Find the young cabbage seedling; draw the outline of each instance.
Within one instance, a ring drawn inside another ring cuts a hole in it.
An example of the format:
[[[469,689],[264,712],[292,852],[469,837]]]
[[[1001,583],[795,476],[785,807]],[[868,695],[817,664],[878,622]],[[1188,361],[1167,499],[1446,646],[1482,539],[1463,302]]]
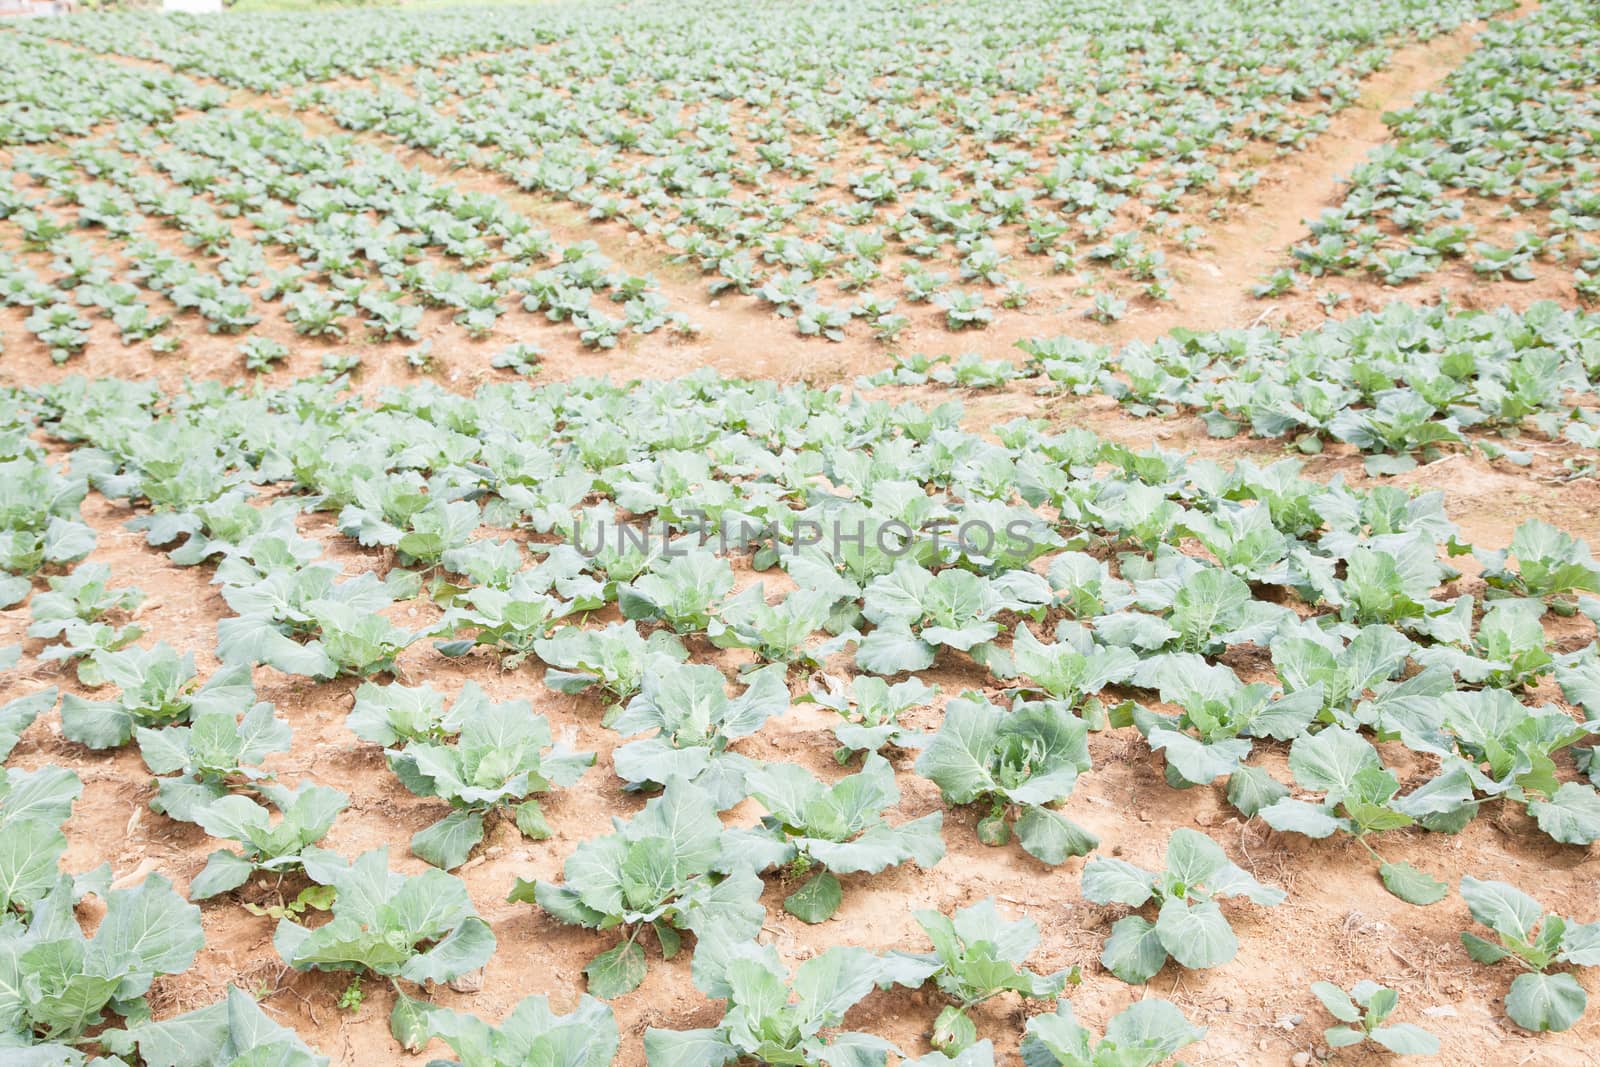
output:
[[[1474,554],[1484,566],[1483,576],[1486,583],[1499,594],[1543,598],[1581,593],[1600,594],[1600,564],[1595,561],[1586,542],[1575,538],[1540,519],[1528,519],[1518,526],[1508,547],[1502,550],[1475,550]],[[1566,614],[1571,612],[1571,603],[1561,606]],[[1515,567],[1508,564],[1511,557],[1516,559]]]
[[[1567,1030],[1576,1024],[1586,1008],[1587,994],[1574,976],[1567,972],[1548,973],[1551,967],[1559,963],[1590,966],[1600,965],[1600,923],[1577,924],[1553,913],[1545,913],[1535,899],[1510,884],[1464,876],[1459,889],[1474,919],[1498,934],[1499,944],[1464,931],[1460,938],[1469,955],[1479,963],[1493,964],[1509,958],[1527,970],[1512,982],[1505,1001],[1507,1015],[1522,1028],[1538,1032]]]
[[[808,923],[821,922],[832,916],[843,900],[839,874],[878,873],[889,866],[913,862],[926,871],[942,859],[946,850],[940,834],[943,812],[934,812],[898,825],[889,824],[882,813],[899,802],[900,796],[891,767],[881,756],[869,755],[861,772],[827,786],[797,764],[771,763],[750,772],[745,781],[753,797],[769,810],[757,828],[729,831],[737,841],[734,858],[758,871],[781,866],[790,878],[810,877],[784,901],[785,910]]]
[[[186,971],[205,944],[198,907],[183,900],[162,875],[152,873],[136,888],[120,890],[92,889],[105,903],[105,914],[91,938],[85,936],[72,909],[82,893],[71,877],[62,874],[36,902],[27,924],[8,918],[0,929],[0,955],[29,974],[27,981],[15,981],[6,992],[6,1031],[12,1045],[32,1043],[39,1038],[63,1044],[77,1043],[109,1013],[134,1021],[150,1018],[145,996],[156,977]],[[79,1062],[53,1055],[46,1049],[44,1062]]]
[[[711,621],[708,633],[713,643],[719,647],[752,649],[761,662],[792,664],[817,667],[858,637],[853,628],[814,644],[810,641],[811,635],[825,628],[831,619],[834,597],[830,591],[804,588],[793,591],[777,604],[767,604],[764,586],[759,582],[722,604],[719,618]]]
[[[647,928],[653,930],[666,959],[677,954],[685,930],[704,938],[709,932],[738,940],[756,936],[764,917],[759,876],[737,861],[733,842],[717,815],[718,808],[702,787],[676,777],[630,821],[617,820],[615,833],[582,841],[564,863],[562,884],[518,879],[508,900],[535,903],[560,921],[600,931],[620,927],[625,940],[593,958],[584,969],[590,994],[608,1000],[637,988],[645,976],[647,963],[640,937]]]
[[[1181,827],[1169,839],[1165,870],[1153,873],[1116,858],[1096,857],[1085,864],[1081,886],[1086,899],[1099,904],[1124,904],[1137,909],[1154,900],[1159,912],[1154,923],[1139,915],[1129,915],[1115,922],[1100,959],[1107,969],[1126,982],[1136,984],[1150,981],[1170,957],[1189,969],[1213,967],[1227,963],[1237,954],[1238,940],[1216,900],[1239,895],[1261,906],[1277,906],[1285,897],[1283,890],[1264,885],[1228,859],[1219,845],[1202,833]]]
[[[1181,1049],[1203,1038],[1206,1029],[1191,1025],[1178,1007],[1163,999],[1153,998],[1135,1002],[1109,1019],[1103,1037],[1096,1040],[1091,1030],[1077,1022],[1070,1000],[1060,999],[1055,1014],[1033,1016],[1028,1020],[1020,1050],[1024,1067],[1152,1067],[1166,1061]]]
[[[264,782],[255,788],[282,816],[274,821],[271,810],[247,796],[229,795],[198,803],[192,811],[193,820],[212,837],[237,840],[243,848],[240,854],[222,848],[209,855],[206,866],[189,884],[189,899],[202,900],[239,887],[257,870],[281,876],[303,868],[301,852],[321,840],[349,801],[345,794],[329,787],[304,782],[295,790]]]
[[[714,665],[700,663],[660,663],[646,673],[640,691],[614,720],[611,727],[624,736],[654,730],[652,734],[618,747],[613,756],[615,772],[635,790],[649,789],[678,776],[702,786],[722,810],[732,807],[747,796],[746,776],[758,765],[755,760],[729,749],[730,743],[756,733],[769,717],[782,714],[790,704],[783,665],[765,667],[747,676],[748,686],[737,698],[726,695],[726,679]]]
[[[412,1050],[421,1046],[417,1021],[423,1009],[401,989],[400,980],[418,984],[449,981],[487,964],[497,943],[491,928],[477,915],[463,881],[433,868],[411,878],[390,871],[387,848],[370,851],[352,861],[315,847],[302,852],[302,861],[313,882],[336,889],[331,922],[310,929],[286,917],[279,921],[273,940],[280,957],[295,970],[329,970],[351,972],[356,979],[375,974],[389,980],[398,996],[390,1019],[393,1036]]]
[[[1394,774],[1383,767],[1375,748],[1355,731],[1336,726],[1295,738],[1288,763],[1298,785],[1324,791],[1326,795],[1321,805],[1284,796],[1258,810],[1259,816],[1274,829],[1320,839],[1341,831],[1355,839],[1379,865],[1379,874],[1389,893],[1420,907],[1440,902],[1448,893],[1446,885],[1405,861],[1387,862],[1367,840],[1369,835],[1414,825],[1420,816],[1456,809],[1472,799],[1471,783],[1441,776],[1440,786],[1431,789],[1421,788],[1406,797],[1398,797],[1399,783]]]
[[[679,638],[669,630],[657,630],[646,636],[640,635],[637,623],[624,621],[596,629],[568,625],[556,630],[551,636],[534,642],[535,655],[549,666],[543,678],[545,686],[562,693],[578,693],[595,688],[614,701],[601,721],[608,726],[621,708],[621,704],[639,692],[647,670],[669,671],[671,664],[687,660],[688,654]]]
[[[158,794],[151,802],[152,809],[183,821],[197,822],[197,809],[240,788],[250,789],[271,776],[258,765],[270,754],[289,751],[292,731],[286,721],[277,717],[272,703],[255,703],[239,718],[232,707],[208,706],[193,712],[191,724],[158,729],[135,729],[142,759],[153,774],[166,776],[157,779]]]
[[[916,985],[919,970],[894,954],[880,957],[858,947],[835,946],[788,970],[773,947],[717,934],[702,938],[695,952],[693,982],[706,996],[725,1001],[723,1017],[716,1027],[682,1031],[650,1027],[643,1040],[649,1067],[720,1067],[733,1062],[794,1065],[829,1064],[882,1067],[889,1052],[904,1057],[892,1043],[877,1035],[839,1029],[848,1011],[875,989],[895,984]]]
[[[1024,997],[1045,999],[1057,996],[1077,974],[1066,970],[1043,976],[1022,966],[1038,945],[1040,936],[1037,925],[1027,917],[1009,922],[1000,915],[991,897],[947,916],[934,910],[919,910],[913,914],[933,944],[933,952],[925,954],[895,953],[898,957],[921,968],[919,985],[931,978],[941,993],[955,1001],[942,1009],[935,1022],[931,1041],[940,1051],[954,1055],[973,1045],[977,1038],[976,1027],[968,1012],[975,1006],[1011,990]]]
[[[948,702],[940,730],[916,764],[917,772],[937,784],[947,804],[986,806],[987,812],[978,822],[977,835],[985,844],[1000,845],[1009,840],[1013,827],[1023,849],[1046,864],[1059,864],[1069,856],[1084,855],[1098,845],[1096,837],[1050,807],[1069,796],[1079,774],[1090,769],[1086,723],[1072,714],[1063,702],[1016,702],[1010,714],[971,692]]]
[[[138,727],[156,728],[184,722],[206,709],[222,709],[236,715],[238,707],[249,707],[255,696],[248,667],[220,667],[202,686],[197,679],[193,652],[180,655],[172,646],[162,643],[151,648],[133,647],[96,656],[93,661],[102,679],[119,686],[122,692],[113,700],[91,701],[67,693],[62,700],[61,717],[64,736],[95,749],[115,748],[128,742]]]
[[[1249,806],[1262,787],[1272,789],[1249,769],[1234,783],[1253,747],[1253,739],[1263,737],[1287,741],[1302,734],[1322,706],[1321,688],[1315,685],[1275,699],[1272,686],[1264,683],[1243,684],[1229,666],[1209,663],[1195,653],[1173,653],[1153,659],[1134,676],[1134,684],[1158,690],[1161,701],[1180,707],[1177,717],[1164,716],[1132,703],[1128,712],[1134,725],[1146,736],[1152,749],[1164,752],[1165,779],[1178,789],[1208,783],[1220,776],[1228,776],[1229,794]]]
[[[28,920],[35,905],[55,888],[61,877],[59,865],[69,846],[61,827],[71,815],[74,803],[83,792],[83,784],[74,772],[47,765],[34,772],[0,767],[0,833],[8,845],[0,855],[0,915]],[[76,889],[80,889],[96,876],[82,876]],[[109,882],[109,866],[101,868]]]
[[[554,744],[547,718],[534,714],[528,701],[516,700],[497,703],[482,702],[464,719],[454,744],[431,740],[415,740],[386,752],[392,771],[416,796],[444,798],[453,809],[445,818],[412,836],[413,853],[445,871],[460,866],[483,837],[486,817],[509,814],[524,837],[539,840],[551,834],[536,796],[554,787],[571,787],[595,761],[594,753],[573,751],[563,743]]]
[[[729,562],[707,550],[693,550],[682,554],[674,553],[664,557],[649,572],[618,588],[618,603],[627,619],[664,621],[680,634],[707,630],[721,600],[733,588],[734,578]]]
[[[928,743],[928,736],[900,725],[899,716],[910,708],[928,704],[939,690],[913,678],[891,685],[877,676],[858,675],[846,686],[842,679],[824,674],[812,686],[809,693],[796,699],[796,703],[813,702],[836,711],[844,720],[833,727],[840,746],[833,755],[840,764],[847,764],[858,751],[875,753],[884,746],[921,749]]]
[[[1384,1024],[1397,1005],[1398,993],[1369,980],[1363,980],[1347,991],[1330,982],[1320,981],[1312,984],[1311,990],[1340,1024],[1326,1029],[1323,1036],[1330,1048],[1341,1048],[1369,1040],[1398,1055],[1432,1055],[1438,1052],[1440,1045],[1437,1037],[1412,1023]]]
[[[497,1026],[475,1016],[413,1000],[418,1011],[416,1039],[418,1045],[437,1037],[455,1051],[460,1060],[430,1060],[434,1067],[520,1067],[544,1063],[566,1067],[605,1067],[615,1062],[620,1036],[611,1007],[587,995],[581,995],[575,1008],[567,1014],[556,1014],[545,995],[532,995],[521,1000]]]
[[[198,1065],[269,1063],[276,1067],[327,1067],[329,1059],[315,1052],[294,1030],[275,1021],[250,994],[230,985],[223,1000],[161,1021],[146,1019],[125,1029],[103,1030],[95,1039],[106,1051],[130,1063],[182,1063]]]

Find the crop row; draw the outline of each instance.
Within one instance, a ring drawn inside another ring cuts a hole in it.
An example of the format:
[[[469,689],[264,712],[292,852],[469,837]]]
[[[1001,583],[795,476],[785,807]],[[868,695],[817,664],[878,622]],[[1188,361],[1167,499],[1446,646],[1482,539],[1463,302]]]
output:
[[[1466,311],[1443,304],[1421,306],[1397,303],[1287,336],[1267,327],[1210,331],[1176,330],[1153,342],[1131,342],[1117,349],[1066,335],[1027,339],[1017,344],[1030,357],[1023,365],[1004,358],[907,356],[861,381],[866,386],[938,384],[971,389],[999,388],[1017,379],[1037,381],[1041,392],[1114,397],[1128,414],[1142,417],[1197,413],[1212,436],[1227,438],[1246,431],[1260,438],[1290,438],[1301,453],[1318,454],[1329,441],[1351,445],[1367,455],[1366,470],[1373,475],[1402,473],[1453,448],[1477,449],[1487,456],[1527,464],[1524,434],[1573,443],[1584,450],[1595,447],[1600,373],[1600,319],[1541,301],[1523,313]],[[1570,466],[1575,474],[1593,469],[1585,450]]]
[[[0,145],[48,143],[88,133],[103,123],[131,121],[153,122],[168,120],[184,110],[207,110],[222,105],[227,94],[216,87],[205,87],[181,76],[121,65],[80,51],[14,33],[0,33],[0,65],[9,75],[0,86]]]
[[[1469,266],[1474,275],[1495,280],[1532,281],[1541,262],[1570,266],[1576,295],[1587,302],[1600,301],[1600,150],[1600,24],[1594,4],[1585,0],[1554,0],[1520,19],[1490,22],[1474,50],[1436,92],[1426,93],[1411,107],[1385,116],[1393,135],[1349,176],[1345,202],[1310,221],[1311,238],[1292,247],[1296,268],[1312,277],[1368,273],[1390,286],[1427,281],[1454,263]],[[1260,290],[1269,295],[1294,286],[1295,274],[1286,268],[1264,282]]]
[[[17,149],[0,173],[0,231],[18,235],[23,255],[0,255],[0,303],[31,309],[24,326],[62,362],[89,344],[92,314],[110,318],[124,345],[147,341],[160,353],[180,345],[183,313],[193,313],[209,333],[248,335],[274,301],[295,334],[339,340],[362,332],[377,339],[419,342],[427,309],[441,308],[466,335],[477,339],[505,329],[500,317],[514,309],[571,326],[588,346],[611,347],[625,334],[691,328],[682,314],[671,311],[652,279],[620,271],[590,243],[563,246],[500,198],[456,187],[342,136],[313,136],[296,121],[247,110],[179,118],[150,128],[120,123],[114,131],[49,150]],[[245,337],[240,349],[257,370],[287,353],[282,343],[266,335]],[[523,344],[500,361],[522,366],[537,356],[537,347]]]

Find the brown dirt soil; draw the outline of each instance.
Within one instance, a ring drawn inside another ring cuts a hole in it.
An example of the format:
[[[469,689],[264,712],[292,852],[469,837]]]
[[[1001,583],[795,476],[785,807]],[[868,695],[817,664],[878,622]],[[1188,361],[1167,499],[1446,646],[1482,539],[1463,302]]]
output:
[[[1287,1064],[1301,1051],[1344,1065],[1385,1061],[1361,1050],[1326,1051],[1320,1031],[1333,1022],[1307,992],[1310,982],[1373,979],[1401,990],[1400,1019],[1421,1023],[1444,1040],[1440,1056],[1412,1062],[1562,1066],[1600,1063],[1600,1011],[1563,1035],[1532,1036],[1508,1023],[1501,1004],[1513,970],[1471,963],[1456,938],[1471,923],[1458,895],[1430,909],[1411,908],[1385,893],[1359,845],[1285,837],[1237,818],[1216,788],[1168,789],[1156,758],[1134,731],[1110,730],[1091,737],[1094,767],[1074,792],[1065,814],[1101,835],[1104,852],[1153,867],[1171,830],[1201,827],[1246,868],[1290,891],[1281,908],[1230,907],[1242,947],[1237,961],[1209,972],[1166,968],[1145,990],[1123,984],[1098,966],[1099,947],[1120,910],[1086,905],[1077,888],[1082,859],[1047,869],[1013,847],[977,844],[972,811],[946,813],[947,858],[934,869],[846,878],[845,904],[833,921],[810,928],[782,912],[783,887],[769,878],[765,935],[791,963],[834,944],[925,949],[913,908],[953,909],[990,895],[1043,928],[1034,968],[1081,967],[1082,983],[1069,992],[1080,1018],[1096,1026],[1142,994],[1169,997],[1210,1034],[1184,1056],[1192,1064]],[[1015,339],[1063,331],[1103,342],[1155,337],[1174,326],[1239,327],[1270,315],[1277,326],[1318,323],[1324,314],[1307,293],[1263,305],[1243,291],[1302,235],[1301,221],[1337,196],[1336,179],[1385,134],[1377,116],[1440,80],[1471,45],[1472,26],[1402,52],[1310,148],[1267,164],[1250,209],[1214,234],[1210,252],[1177,266],[1176,300],[1168,307],[1136,306],[1121,324],[1099,327],[1068,311],[1064,292],[969,336],[953,336],[919,319],[899,348],[1009,356]],[[500,943],[478,993],[435,990],[435,1001],[497,1020],[526,994],[548,993],[560,1011],[575,1003],[583,964],[612,938],[560,925],[534,907],[504,902],[514,878],[555,878],[572,847],[641,807],[610,772],[616,734],[599,726],[600,702],[545,690],[534,665],[506,672],[487,658],[443,659],[424,640],[401,657],[401,680],[453,693],[472,679],[496,699],[523,698],[600,759],[578,787],[555,793],[546,806],[554,837],[533,843],[500,825],[460,873]],[[457,391],[506,376],[487,368],[487,355],[510,340],[537,339],[548,352],[540,376],[668,377],[700,367],[783,380],[844,381],[887,363],[883,348],[855,335],[838,345],[806,340],[750,302],[691,300],[700,339],[635,338],[613,353],[596,354],[526,316],[508,318],[513,335],[436,347],[436,380]],[[423,1063],[444,1046],[405,1055],[387,1033],[391,993],[372,982],[362,1007],[346,1014],[334,1006],[345,977],[287,971],[271,947],[272,924],[225,895],[202,906],[208,944],[191,972],[157,981],[151,1003],[161,1017],[213,1001],[231,981],[264,998],[265,1007],[345,1067]],[[287,783],[314,776],[352,796],[326,844],[347,853],[388,844],[396,870],[421,871],[405,841],[444,813],[441,803],[412,797],[386,768],[379,748],[358,741],[345,727],[353,683],[313,684],[258,667],[256,687],[295,727],[293,750],[268,764]],[[67,766],[84,778],[85,792],[67,826],[69,870],[109,861],[129,881],[159,869],[183,887],[218,844],[196,829],[149,812],[150,778],[133,748],[99,755],[64,740],[53,714],[28,729],[11,760],[13,767]],[[1454,838],[1403,831],[1384,835],[1385,858],[1406,859],[1453,884],[1463,874],[1510,880],[1534,892],[1546,907],[1584,921],[1600,919],[1593,851],[1548,843],[1522,814],[1490,811]],[[1600,483],[1558,478],[1571,447],[1539,444],[1532,470],[1460,455],[1400,477],[1397,483],[1442,490],[1465,539],[1500,546],[1519,520],[1533,514],[1600,542]],[[178,568],[122,526],[132,513],[93,495],[83,509],[101,539],[91,558],[151,595],[138,615],[152,636],[197,654],[202,677],[214,666],[215,623],[228,612],[204,568]],[[23,330],[19,313],[0,310],[0,384],[37,384],[73,374],[152,377],[173,388],[187,377],[242,378],[233,339],[193,333],[181,354],[164,358],[121,346],[98,319],[86,353],[57,368]],[[1042,399],[1021,382],[1005,390],[963,397],[974,430],[1026,413],[1128,442],[1264,462],[1286,454],[1277,442],[1209,439],[1196,419],[1132,420],[1109,401]],[[691,986],[687,953],[668,963],[654,958],[645,985],[614,1003],[624,1037],[620,1064],[641,1065],[644,1028],[713,1025],[718,1010]],[[835,777],[829,713],[801,704],[737,747],[751,755],[792,760]],[[941,1002],[934,993],[873,993],[846,1020],[920,1051]],[[508,193],[561,237],[579,233],[621,261],[650,262],[616,227],[592,228],[554,205]],[[27,641],[21,666],[0,676],[0,702],[49,684],[83,693],[70,672],[36,661],[39,642]],[[978,1026],[1011,1064],[1030,1005],[1007,995],[977,1011]],[[364,387],[417,381],[395,346],[365,345]],[[350,575],[388,562],[336,536],[322,516],[306,521]],[[898,759],[902,819],[940,809],[937,791]],[[926,674],[948,696],[989,683],[985,672],[954,656]],[[1305,460],[1308,473],[1366,483],[1358,457],[1333,451]],[[1472,303],[1524,306],[1541,288],[1472,281]],[[323,349],[284,331],[296,354],[264,381],[280,382],[315,369]],[[1360,279],[1334,279],[1359,311],[1394,295]],[[0,612],[0,646],[22,640],[26,607]],[[1395,745],[1383,754],[1403,776],[1428,773],[1426,761]],[[508,195],[503,179],[454,171],[454,181]],[[659,263],[655,275],[685,297],[699,286]],[[950,393],[933,388],[892,391],[903,398],[938,402]],[[243,899],[270,903],[275,887],[250,884]],[[939,707],[912,716],[914,726],[936,727]],[[729,819],[747,824],[758,811],[747,801]],[[1591,993],[1600,993],[1600,974],[1579,974]],[[1560,700],[1548,683],[1535,696]]]

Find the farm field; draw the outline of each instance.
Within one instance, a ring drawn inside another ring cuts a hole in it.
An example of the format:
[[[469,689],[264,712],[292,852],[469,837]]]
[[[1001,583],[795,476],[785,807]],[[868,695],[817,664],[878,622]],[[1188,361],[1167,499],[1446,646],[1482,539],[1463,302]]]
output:
[[[836,5],[646,2],[182,16],[128,12],[0,22],[0,1064],[51,1065],[950,1065],[1600,1063],[1600,793],[1600,561],[1600,138],[1600,2],[1358,0],[1330,11],[1272,3],[850,0]]]

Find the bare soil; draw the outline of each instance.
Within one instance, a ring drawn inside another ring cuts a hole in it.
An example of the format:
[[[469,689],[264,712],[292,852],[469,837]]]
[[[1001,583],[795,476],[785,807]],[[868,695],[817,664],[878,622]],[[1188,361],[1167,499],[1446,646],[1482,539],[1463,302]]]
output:
[[[846,878],[845,904],[833,921],[811,928],[782,912],[785,887],[769,879],[765,935],[791,963],[833,944],[926,948],[910,912],[922,906],[949,910],[991,895],[1043,928],[1035,969],[1079,966],[1083,982],[1069,992],[1080,1017],[1095,1025],[1143,994],[1171,998],[1210,1033],[1184,1057],[1193,1064],[1288,1064],[1299,1051],[1346,1065],[1381,1061],[1357,1049],[1327,1052],[1320,1031],[1333,1022],[1308,993],[1310,982],[1374,979],[1401,991],[1400,1016],[1441,1036],[1440,1064],[1600,1065],[1600,1011],[1563,1035],[1530,1036],[1505,1020],[1502,1001],[1514,971],[1471,963],[1456,938],[1471,923],[1459,896],[1423,910],[1388,896],[1359,845],[1289,838],[1238,818],[1216,788],[1173,791],[1137,733],[1113,730],[1091,736],[1094,769],[1079,783],[1065,814],[1102,836],[1103,851],[1152,867],[1173,828],[1201,827],[1258,877],[1290,891],[1281,908],[1232,908],[1242,950],[1231,965],[1206,972],[1169,967],[1144,989],[1120,983],[1096,962],[1117,910],[1084,904],[1078,889],[1081,859],[1048,869],[1016,849],[977,844],[972,811],[946,813],[947,858],[934,869]],[[1213,234],[1213,248],[1175,265],[1178,283],[1171,306],[1136,306],[1122,323],[1099,327],[1050,297],[986,330],[959,337],[919,320],[901,349],[1006,356],[1019,338],[1063,332],[1107,342],[1156,337],[1173,327],[1310,326],[1325,316],[1310,293],[1262,304],[1245,291],[1303,235],[1303,220],[1340,197],[1337,180],[1385,136],[1379,116],[1440,81],[1471,47],[1472,27],[1401,52],[1309,148],[1267,163],[1248,210]],[[496,699],[523,698],[600,759],[579,787],[555,793],[545,807],[555,836],[535,844],[500,825],[460,873],[500,942],[478,992],[435,991],[434,1000],[496,1020],[525,995],[546,992],[561,1011],[576,1002],[585,961],[610,943],[607,935],[562,926],[535,907],[504,902],[514,878],[555,878],[572,847],[641,807],[610,771],[616,734],[599,726],[599,701],[551,693],[530,664],[506,673],[490,658],[443,659],[424,641],[401,657],[401,680],[451,693],[472,679]],[[741,299],[707,303],[696,280],[661,263],[618,226],[593,227],[562,206],[521,194],[495,175],[452,171],[453,181],[506,195],[563,238],[593,239],[618,261],[647,265],[704,329],[699,339],[633,338],[614,353],[583,351],[571,333],[516,312],[505,317],[513,335],[466,344],[434,314],[435,381],[460,392],[507,375],[488,368],[488,356],[510,340],[536,340],[547,352],[539,379],[669,377],[703,366],[746,376],[832,384],[886,365],[884,348],[861,337],[834,344],[796,337],[792,325]],[[287,971],[271,946],[272,924],[225,895],[202,906],[208,944],[191,972],[157,981],[152,1000],[158,1017],[206,1004],[233,982],[264,998],[266,1009],[346,1067],[423,1063],[444,1046],[407,1056],[387,1033],[391,993],[373,982],[353,1013],[335,1007],[345,976]],[[379,747],[360,742],[344,727],[354,683],[313,684],[259,667],[256,686],[295,727],[293,750],[268,764],[287,783],[311,776],[352,796],[326,844],[347,853],[388,844],[395,869],[418,872],[406,838],[443,814],[443,805],[411,796],[387,769]],[[13,767],[68,766],[85,780],[85,793],[67,827],[69,870],[108,861],[129,882],[158,869],[184,886],[218,844],[196,829],[147,810],[155,789],[134,748],[96,754],[64,740],[53,715],[30,728],[10,760]],[[1454,883],[1464,874],[1509,880],[1535,892],[1546,907],[1584,921],[1600,919],[1600,883],[1590,850],[1549,843],[1521,813],[1489,811],[1455,838],[1402,831],[1384,835],[1383,851]],[[1520,520],[1535,514],[1593,542],[1600,539],[1600,483],[1563,477],[1572,446],[1534,441],[1531,469],[1460,455],[1396,479],[1401,484],[1442,489],[1466,540],[1498,547]],[[91,559],[151,595],[138,616],[153,636],[197,654],[202,675],[214,666],[215,624],[229,612],[202,568],[178,568],[122,525],[133,513],[93,495],[83,509],[101,539]],[[37,385],[73,374],[152,378],[173,389],[188,377],[243,379],[234,339],[191,332],[181,354],[163,358],[123,347],[99,320],[85,354],[54,366],[11,310],[2,310],[0,383]],[[1210,439],[1196,419],[1133,420],[1107,400],[1043,399],[1022,382],[1001,391],[964,396],[969,426],[978,430],[1023,413],[1137,444],[1268,462],[1285,454],[1277,442]],[[641,1064],[644,1028],[712,1026],[719,1011],[691,986],[687,953],[668,963],[654,958],[645,985],[614,1003],[623,1034],[622,1064]],[[843,772],[832,760],[831,713],[801,704],[737,747],[753,756],[793,760],[829,778]],[[932,992],[872,994],[846,1020],[921,1052],[940,1002]],[[70,672],[36,661],[38,642],[27,641],[21,666],[0,676],[0,702],[50,684],[81,692]],[[978,1010],[977,1027],[1012,1061],[1030,1005],[1007,995]],[[1561,295],[1556,281],[1497,284],[1462,278],[1457,298],[1483,307]],[[403,362],[404,346],[364,345],[363,389],[420,380]],[[292,344],[289,365],[264,377],[274,383],[316,370],[324,350],[275,323],[261,331]],[[305,522],[351,574],[387,564],[311,517]],[[901,818],[941,809],[936,789],[900,758]],[[988,684],[985,672],[952,658],[926,674],[949,697]],[[1358,457],[1335,450],[1305,460],[1308,474],[1366,483]],[[1340,312],[1379,306],[1397,293],[1357,278],[1328,283],[1354,295]],[[1396,745],[1382,753],[1404,780],[1428,774],[1427,761]],[[0,612],[0,646],[22,640],[27,608]],[[252,883],[239,896],[264,904],[299,887]],[[894,389],[895,396],[937,402],[947,390]],[[753,822],[758,810],[748,801],[729,820]],[[1578,974],[1592,994],[1600,992],[1600,975]],[[437,167],[423,155],[398,150],[409,163]],[[937,727],[937,707],[912,725]],[[1474,590],[1470,559],[1459,591]],[[1549,683],[1535,697],[1560,702]]]

